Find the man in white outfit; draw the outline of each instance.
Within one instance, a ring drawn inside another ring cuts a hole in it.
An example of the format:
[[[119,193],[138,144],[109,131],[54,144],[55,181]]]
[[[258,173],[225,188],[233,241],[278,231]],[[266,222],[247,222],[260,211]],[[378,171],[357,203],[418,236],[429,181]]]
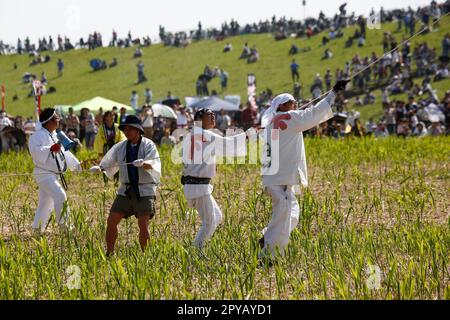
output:
[[[291,233],[297,225],[299,220],[300,209],[293,189],[299,190],[299,183],[306,187],[308,183],[305,152],[302,131],[308,130],[333,117],[331,107],[334,102],[337,93],[343,91],[349,80],[343,80],[337,82],[332,91],[322,100],[314,106],[304,110],[297,110],[297,105],[294,97],[289,94],[281,94],[274,98],[270,107],[264,114],[262,120],[262,127],[266,128],[265,135],[266,144],[262,172],[265,189],[272,199],[272,219],[267,227],[263,231],[263,237],[259,242],[263,248],[260,257],[272,258],[278,254],[283,255]]]
[[[202,224],[192,244],[197,248],[202,248],[211,237],[222,220],[222,213],[217,203],[212,195],[213,187],[210,183],[216,172],[216,156],[239,157],[245,156],[246,152],[246,137],[245,132],[231,137],[223,137],[211,131],[216,125],[214,113],[210,109],[204,108],[196,112],[194,118],[195,124],[193,129],[183,141],[183,162],[184,166],[183,175],[181,181],[184,186],[184,193],[190,207],[197,210],[201,218]]]
[[[59,126],[59,117],[51,107],[43,110],[39,116],[39,121],[42,126],[30,137],[29,144],[29,149],[35,166],[34,171],[35,178],[39,186],[39,203],[32,226],[35,234],[39,234],[45,231],[53,208],[56,213],[56,221],[60,228],[70,227],[69,216],[69,211],[68,207],[63,215],[64,204],[67,199],[65,191],[57,179],[57,175],[68,170],[81,170],[80,163],[70,151],[66,151],[58,141],[56,130]]]

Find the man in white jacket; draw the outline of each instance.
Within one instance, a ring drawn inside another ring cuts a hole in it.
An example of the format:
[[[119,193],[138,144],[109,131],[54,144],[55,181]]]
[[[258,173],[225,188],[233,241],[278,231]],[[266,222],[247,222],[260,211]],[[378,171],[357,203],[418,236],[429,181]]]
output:
[[[337,82],[332,91],[322,100],[314,106],[304,110],[297,110],[297,105],[294,97],[289,94],[281,94],[274,98],[270,108],[263,114],[262,125],[266,130],[264,134],[266,142],[262,171],[263,183],[267,192],[271,196],[273,205],[272,219],[267,227],[263,231],[263,238],[259,241],[262,248],[261,257],[273,257],[278,253],[282,255],[289,241],[290,234],[297,225],[299,219],[300,209],[293,188],[299,190],[299,183],[306,187],[308,183],[307,178],[307,170],[302,131],[305,131],[333,117],[331,107],[334,102],[337,93],[343,91],[349,80],[343,80]]]
[[[148,230],[149,220],[153,218],[155,213],[156,190],[160,180],[161,172],[161,164],[158,151],[154,143],[149,139],[143,137],[144,131],[140,119],[133,115],[129,115],[119,129],[124,132],[127,139],[114,145],[105,155],[99,165],[91,168],[91,172],[97,172],[104,171],[109,178],[113,178],[118,171],[120,184],[117,195],[111,207],[107,223],[106,239],[107,251],[107,256],[113,254],[118,234],[118,225],[122,219],[126,219],[134,215],[138,219],[139,233],[139,241],[142,251],[146,249],[150,237]]]
[[[43,110],[39,116],[40,128],[30,137],[29,144],[29,149],[35,166],[34,171],[35,178],[39,186],[39,202],[32,226],[35,234],[39,234],[45,231],[53,208],[56,213],[56,221],[62,230],[70,226],[68,206],[64,212],[64,204],[67,198],[65,191],[58,180],[57,175],[68,170],[81,170],[79,161],[76,158],[70,151],[66,151],[63,146],[59,143],[56,130],[59,126],[59,117],[53,108],[48,108]]]
[[[222,213],[217,203],[212,195],[213,187],[210,183],[216,172],[216,156],[237,157],[245,156],[246,152],[246,136],[243,132],[237,135],[230,137],[223,137],[218,134],[211,131],[216,125],[214,113],[210,109],[204,108],[196,112],[194,118],[195,123],[192,130],[183,141],[183,162],[184,166],[183,175],[181,181],[184,186],[184,193],[190,207],[197,210],[201,218],[202,224],[192,244],[197,248],[202,248],[211,237],[222,220]]]

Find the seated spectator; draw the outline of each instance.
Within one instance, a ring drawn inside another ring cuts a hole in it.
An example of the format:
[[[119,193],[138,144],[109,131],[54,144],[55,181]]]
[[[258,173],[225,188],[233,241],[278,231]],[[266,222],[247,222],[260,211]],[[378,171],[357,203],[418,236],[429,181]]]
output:
[[[375,103],[376,98],[374,94],[373,94],[369,91],[368,90],[364,98],[363,104],[366,105]]]
[[[48,94],[55,93],[56,92],[56,88],[54,86],[50,86],[46,93]]]
[[[398,76],[394,76],[393,80],[394,80],[392,84],[389,87],[391,94],[394,95],[403,93],[402,85],[402,81],[400,80]]]
[[[133,57],[134,58],[139,58],[143,56],[143,52],[141,48],[138,47],[135,51]]]
[[[374,132],[374,136],[377,138],[381,138],[388,137],[389,135],[389,133],[384,122],[380,121],[379,123],[378,121],[377,127]]]
[[[288,53],[288,55],[294,55],[298,53],[299,52],[299,48],[294,44],[293,43]]]
[[[13,121],[10,120],[6,113],[7,112],[2,111],[1,113],[0,111],[0,131],[1,131],[6,127],[14,126],[14,125]]]
[[[249,48],[247,43],[245,43],[244,47],[240,56],[239,59],[246,59],[250,57],[251,53],[251,52],[250,48]]]
[[[437,70],[434,78],[433,81],[439,81],[450,77],[449,73],[448,66],[441,65],[438,70]]]
[[[333,134],[333,138],[337,139],[344,138],[346,134],[345,133],[345,129],[344,131],[341,123],[337,123],[334,129]]]
[[[110,68],[117,66],[118,64],[117,58],[114,57],[112,61],[109,65]]]
[[[373,118],[370,118],[368,122],[366,122],[366,131],[367,135],[372,135],[375,131],[377,127],[377,126],[373,120]]]
[[[365,44],[365,38],[362,36],[361,36],[358,41],[358,47],[363,47]]]
[[[424,123],[425,122],[419,122],[413,132],[413,136],[422,137],[426,136],[428,135],[428,131]]]
[[[43,86],[44,84],[44,86],[48,84],[48,80],[45,74],[45,72],[42,72],[41,77],[41,82]]]
[[[345,44],[345,48],[349,48],[352,47],[353,43],[353,38],[349,37]]]
[[[259,59],[259,54],[256,48],[257,47],[253,47],[251,50],[251,52],[250,56],[247,61],[249,63],[254,63],[258,61]]]
[[[430,136],[439,136],[443,135],[444,131],[441,126],[440,122],[438,121],[433,121],[431,125],[428,130]]]
[[[231,43],[227,43],[224,48],[223,51],[224,52],[228,52],[232,51],[232,47]]]
[[[360,96],[356,96],[355,100],[355,104],[353,105],[358,106],[362,106],[363,104],[362,100],[361,100]]]
[[[92,59],[90,62],[90,65],[94,72],[97,71],[107,69],[107,64],[105,60],[96,59]]]
[[[277,40],[277,41],[286,39],[288,36],[287,32],[285,31],[278,31],[276,32],[275,33],[275,40]]]
[[[299,100],[301,97],[301,93],[302,85],[301,87],[300,83],[296,82],[294,84],[293,91],[293,95],[296,100]]]
[[[324,53],[324,57],[323,55],[322,60],[324,60],[331,59],[333,56],[333,54],[329,48],[327,48]]]
[[[164,131],[164,135],[161,139],[160,145],[166,145],[173,146],[176,144],[176,140],[174,136],[170,135],[170,129],[165,129]]]
[[[397,136],[408,137],[411,135],[411,131],[409,125],[409,120],[406,118],[402,118],[400,121],[400,122],[397,127]]]

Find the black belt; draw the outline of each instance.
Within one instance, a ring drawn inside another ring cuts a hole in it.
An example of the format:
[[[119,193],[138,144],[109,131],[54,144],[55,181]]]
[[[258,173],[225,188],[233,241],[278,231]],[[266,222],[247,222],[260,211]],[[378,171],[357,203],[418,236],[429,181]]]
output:
[[[210,184],[211,178],[204,178],[188,176],[182,176],[181,179],[181,183],[184,185],[188,184],[201,185],[206,184]]]

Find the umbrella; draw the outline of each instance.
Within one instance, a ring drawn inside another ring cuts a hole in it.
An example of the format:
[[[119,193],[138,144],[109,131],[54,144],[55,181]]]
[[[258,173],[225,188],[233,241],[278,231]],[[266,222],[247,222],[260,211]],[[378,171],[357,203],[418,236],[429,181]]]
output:
[[[445,64],[449,63],[450,59],[450,57],[446,56],[440,56],[439,59],[440,62],[444,64]]]
[[[208,108],[212,110],[213,111],[219,111],[222,109],[226,111],[237,111],[239,110],[239,106],[229,102],[221,99],[215,96],[211,96],[211,97],[206,98],[195,103],[190,106],[195,109]]]
[[[104,112],[111,110],[115,106],[119,108],[125,107],[129,113],[134,113],[134,109],[131,107],[121,103],[101,97],[95,97],[95,98],[88,100],[82,102],[78,104],[73,106],[74,112],[79,112],[83,108],[88,108],[92,112],[97,112],[101,107]],[[60,110],[63,114],[68,113],[69,106],[60,106]]]
[[[172,107],[175,105],[180,105],[181,103],[180,99],[175,97],[176,98],[168,98],[164,100],[161,101],[161,104]]]
[[[156,117],[162,117],[174,119],[177,119],[177,116],[173,109],[168,106],[161,104],[153,104],[152,106],[153,116]]]

